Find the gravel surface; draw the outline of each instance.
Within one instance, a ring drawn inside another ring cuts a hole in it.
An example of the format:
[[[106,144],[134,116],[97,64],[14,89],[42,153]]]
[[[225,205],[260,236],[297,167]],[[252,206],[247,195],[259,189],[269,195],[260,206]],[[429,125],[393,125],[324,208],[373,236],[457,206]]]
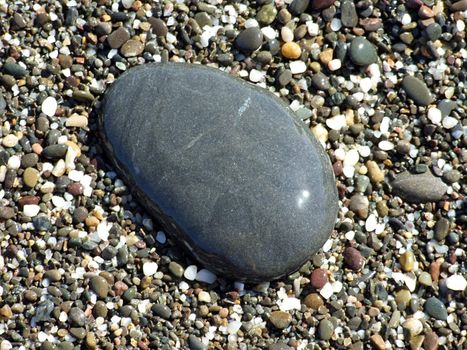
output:
[[[465,349],[467,345],[466,280],[466,187],[467,64],[466,33],[467,1],[294,0],[290,1],[167,1],[163,3],[126,0],[0,1],[0,272],[0,350],[17,349],[311,349]],[[167,61],[198,63],[216,67],[272,91],[285,100],[325,146],[335,171],[340,201],[339,216],[333,234],[320,251],[297,272],[281,280],[255,286],[225,280],[200,266],[183,253],[136,202],[101,150],[94,113],[107,86],[129,67],[150,62]]]

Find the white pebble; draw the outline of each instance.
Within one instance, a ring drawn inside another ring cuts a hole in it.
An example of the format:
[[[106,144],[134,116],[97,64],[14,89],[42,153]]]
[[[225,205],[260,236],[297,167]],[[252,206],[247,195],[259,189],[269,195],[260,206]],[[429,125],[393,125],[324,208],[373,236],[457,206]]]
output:
[[[29,217],[34,217],[38,214],[40,210],[40,206],[39,205],[31,204],[26,204],[28,205],[24,205],[23,210],[24,215],[28,216]]]
[[[201,291],[198,295],[198,299],[199,301],[208,303],[211,302],[211,297],[209,293],[205,291]]]
[[[227,332],[230,334],[236,334],[241,327],[242,325],[243,324],[239,321],[234,320],[234,321],[229,322],[228,326],[227,327]]]
[[[342,24],[341,20],[337,18],[333,18],[331,22],[331,26],[330,26],[332,31],[338,31],[342,28]]]
[[[442,124],[444,128],[449,129],[450,129],[457,125],[458,121],[458,120],[452,117],[448,116],[442,120]]]
[[[296,309],[298,310],[301,308],[301,304],[300,299],[293,297],[289,297],[287,298],[286,298],[277,302],[278,305],[280,310],[283,311],[288,311]]]
[[[317,36],[319,33],[319,26],[318,24],[311,21],[307,21],[306,24],[309,36]]]
[[[50,117],[54,116],[56,112],[58,105],[56,100],[54,97],[48,96],[43,102],[41,106],[41,109],[43,113]]]
[[[434,124],[439,125],[441,121],[442,117],[441,111],[437,108],[433,107],[429,109],[427,115],[428,119]]]
[[[210,271],[206,269],[203,269],[199,271],[196,276],[196,280],[202,282],[206,283],[211,284],[216,281],[217,277],[215,274]]]
[[[355,167],[353,166],[344,166],[342,170],[343,170],[343,173],[346,178],[353,178],[353,177],[355,173]]]
[[[377,225],[377,220],[375,215],[374,214],[370,214],[367,219],[365,223],[365,228],[367,232],[371,232],[375,230]]]
[[[339,148],[335,150],[334,155],[337,161],[338,160],[343,161],[345,159],[346,153],[344,149],[343,148]]]
[[[293,31],[288,27],[287,26],[283,26],[281,29],[281,37],[284,42],[289,42],[293,41],[294,37]]]
[[[258,71],[260,70],[252,69],[250,72],[249,77],[250,81],[255,82],[255,83],[264,80],[264,76],[265,76],[264,72]]]
[[[334,130],[339,130],[346,126],[347,124],[345,115],[340,114],[342,115],[337,115],[326,120],[326,125],[330,128]]]
[[[401,19],[401,23],[402,25],[406,25],[410,23],[411,23],[412,20],[410,15],[408,13],[404,13],[404,14]]]
[[[184,272],[184,276],[187,280],[191,280],[191,281],[195,280],[195,279],[197,275],[197,270],[198,270],[196,265],[191,265],[187,267]]]
[[[341,68],[342,67],[342,63],[340,59],[332,59],[328,64],[328,66],[329,70],[334,71],[335,71]]]
[[[448,288],[455,291],[463,291],[465,290],[467,286],[467,282],[465,278],[461,275],[452,275],[446,279],[446,284],[447,288]]]
[[[21,161],[19,157],[15,155],[12,155],[8,160],[8,164],[7,164],[9,169],[13,169],[16,170],[20,168]]]
[[[244,27],[247,28],[259,27],[259,25],[256,19],[252,18],[249,18],[249,19],[245,21]]]
[[[388,151],[394,149],[394,144],[389,141],[385,140],[378,142],[378,146],[381,150],[386,151]]]
[[[371,150],[370,147],[366,146],[362,146],[360,144],[358,147],[358,151],[361,156],[363,157],[367,157],[371,154]]]
[[[7,147],[11,147],[9,148],[16,146],[18,142],[18,137],[15,136],[17,135],[9,134],[4,137],[2,141],[3,146]]]
[[[277,33],[275,29],[269,26],[261,28],[261,31],[266,38],[267,39],[271,40],[276,38],[277,37]]]
[[[371,90],[373,84],[372,83],[371,79],[367,77],[368,78],[363,78],[360,82],[360,89],[364,92],[366,93]]]
[[[121,1],[124,8],[125,7],[127,9],[131,8],[132,4],[133,6],[134,0],[123,0]]]
[[[84,172],[82,171],[73,170],[69,172],[68,176],[70,180],[74,181],[79,182],[83,179],[84,175]]]
[[[355,149],[350,149],[346,154],[343,163],[344,166],[353,166],[357,164],[359,160],[359,154],[357,150]]]
[[[0,350],[9,350],[13,348],[13,347],[10,341],[6,340],[2,340],[2,342],[0,344]]]
[[[305,72],[307,67],[305,63],[305,62],[299,60],[297,61],[293,61],[289,63],[289,67],[293,75],[294,74],[299,74]]]
[[[328,300],[333,294],[333,287],[331,283],[327,282],[321,289],[319,293],[324,299]]]
[[[158,268],[158,264],[154,262],[145,262],[143,266],[143,274],[146,276],[151,276],[155,274],[157,272]]]

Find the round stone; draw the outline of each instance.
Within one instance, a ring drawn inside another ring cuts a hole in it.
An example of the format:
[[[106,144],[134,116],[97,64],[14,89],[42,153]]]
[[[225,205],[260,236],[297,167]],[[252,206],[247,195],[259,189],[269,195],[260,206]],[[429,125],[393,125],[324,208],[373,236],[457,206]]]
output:
[[[274,20],[277,14],[277,10],[274,3],[270,3],[261,7],[256,16],[256,18],[260,24],[266,26],[272,23]]]
[[[352,41],[350,45],[350,56],[354,64],[363,66],[371,64],[376,62],[378,57],[376,48],[373,44],[369,42],[366,38],[362,37],[355,37]]]
[[[252,27],[246,29],[239,33],[235,40],[235,44],[238,49],[244,52],[249,53],[255,51],[262,45],[263,39],[263,34],[258,27]]]
[[[324,244],[333,228],[337,213],[337,195],[331,165],[323,148],[308,130],[295,121],[293,112],[274,95],[215,69],[197,65],[168,63],[144,65],[130,70],[118,79],[106,94],[100,112],[100,126],[105,145],[116,168],[140,201],[163,225],[165,232],[178,239],[203,265],[216,274],[241,280],[262,281],[278,278],[297,269]],[[152,271],[145,271],[146,276]]]
[[[281,52],[283,56],[289,59],[298,59],[301,55],[301,49],[299,45],[297,43],[293,42],[287,42],[281,47]]]
[[[311,283],[312,287],[319,289],[323,287],[328,281],[328,278],[326,270],[319,268],[317,268],[312,272],[311,277]]]
[[[356,271],[360,270],[363,266],[364,262],[364,259],[360,252],[355,248],[353,247],[349,247],[345,249],[343,257],[344,257],[344,261],[349,268],[355,271]]]

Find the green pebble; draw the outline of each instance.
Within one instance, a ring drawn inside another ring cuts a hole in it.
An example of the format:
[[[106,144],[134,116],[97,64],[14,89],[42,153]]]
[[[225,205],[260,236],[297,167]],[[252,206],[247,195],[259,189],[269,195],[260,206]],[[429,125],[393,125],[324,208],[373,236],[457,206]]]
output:
[[[328,320],[323,319],[323,320],[320,321],[319,326],[319,333],[320,339],[324,340],[328,340],[331,339],[332,336],[334,331],[334,325]]]
[[[419,277],[418,280],[421,285],[428,286],[426,287],[432,286],[432,280],[431,275],[427,272],[422,272]]]
[[[448,314],[445,306],[439,299],[435,297],[430,297],[426,302],[424,306],[424,309],[427,314],[436,319],[445,321],[446,319],[447,321]]]
[[[408,75],[404,77],[402,83],[402,87],[406,94],[410,98],[418,105],[422,106],[426,106],[430,104],[433,100],[433,98],[425,82],[413,76]]]
[[[169,268],[168,266],[170,272],[175,276],[179,278],[181,278],[182,277],[184,272],[184,268],[179,264],[176,262],[172,261],[171,263],[170,261]]]
[[[350,47],[350,56],[354,64],[362,66],[368,65],[376,62],[378,57],[376,47],[364,37],[357,37],[352,40]]]
[[[270,3],[261,7],[256,16],[257,21],[262,25],[267,25],[271,24],[274,20],[277,14],[277,10],[274,3]]]

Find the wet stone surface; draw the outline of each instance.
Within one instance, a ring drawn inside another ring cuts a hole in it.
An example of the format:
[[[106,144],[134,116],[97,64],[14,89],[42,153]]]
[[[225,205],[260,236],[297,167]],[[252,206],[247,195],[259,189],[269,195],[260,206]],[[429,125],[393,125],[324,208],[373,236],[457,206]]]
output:
[[[216,70],[194,65],[158,64],[142,66],[132,70],[116,81],[106,95],[101,112],[102,132],[113,160],[128,183],[132,184],[143,205],[162,222],[165,228],[182,242],[196,258],[218,273],[241,280],[260,281],[279,277],[296,269],[325,243],[334,225],[337,208],[337,199],[334,180],[328,159],[323,150],[312,135],[294,120],[291,111],[272,95]]]

